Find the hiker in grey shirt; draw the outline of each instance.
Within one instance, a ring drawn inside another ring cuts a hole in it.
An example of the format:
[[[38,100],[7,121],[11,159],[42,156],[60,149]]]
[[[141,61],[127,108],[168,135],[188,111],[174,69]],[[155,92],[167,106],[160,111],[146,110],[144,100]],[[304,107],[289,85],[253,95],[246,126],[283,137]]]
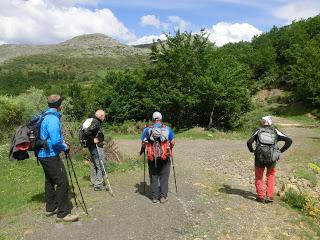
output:
[[[103,177],[103,168],[101,165],[101,160],[106,168],[106,157],[103,149],[104,141],[104,134],[101,125],[105,118],[105,112],[102,110],[97,110],[94,117],[88,119],[83,123],[83,127],[86,128],[87,144],[88,149],[91,155],[90,176],[90,181],[93,186],[95,191],[105,190],[106,188]]]

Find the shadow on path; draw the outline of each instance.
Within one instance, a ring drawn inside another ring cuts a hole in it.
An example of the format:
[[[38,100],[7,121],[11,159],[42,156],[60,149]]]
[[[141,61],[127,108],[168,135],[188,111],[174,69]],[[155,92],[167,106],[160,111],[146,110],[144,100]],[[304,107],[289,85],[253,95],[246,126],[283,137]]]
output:
[[[223,188],[220,188],[219,191],[220,192],[232,195],[238,195],[243,197],[247,199],[255,201],[256,199],[256,194],[253,193],[249,191],[241,189],[233,188],[231,186],[227,185],[223,185]]]
[[[136,189],[135,192],[140,194],[148,198],[149,200],[150,196],[149,198],[150,194],[150,187],[147,183],[143,182],[139,182],[141,183],[137,183],[135,186]]]
[[[45,193],[43,192],[41,193],[39,193],[35,195],[31,196],[31,202],[36,202],[45,203]]]
[[[310,139],[316,140],[320,140],[320,137],[307,137]]]

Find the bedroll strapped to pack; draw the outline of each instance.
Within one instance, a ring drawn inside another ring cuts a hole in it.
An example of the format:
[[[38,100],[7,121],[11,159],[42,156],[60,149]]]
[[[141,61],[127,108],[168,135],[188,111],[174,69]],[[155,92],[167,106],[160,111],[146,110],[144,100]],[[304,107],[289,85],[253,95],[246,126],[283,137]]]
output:
[[[81,146],[85,148],[88,147],[88,130],[92,123],[93,119],[94,118],[87,118],[80,127],[78,133],[79,143],[80,141]]]
[[[11,142],[9,152],[9,160],[24,160],[30,157],[28,151],[33,151],[35,152],[41,149],[47,148],[47,140],[40,140],[40,130],[41,124],[45,117],[50,114],[55,114],[48,111],[48,113],[37,114],[31,119],[29,123],[24,126],[19,126],[16,130],[15,134]]]

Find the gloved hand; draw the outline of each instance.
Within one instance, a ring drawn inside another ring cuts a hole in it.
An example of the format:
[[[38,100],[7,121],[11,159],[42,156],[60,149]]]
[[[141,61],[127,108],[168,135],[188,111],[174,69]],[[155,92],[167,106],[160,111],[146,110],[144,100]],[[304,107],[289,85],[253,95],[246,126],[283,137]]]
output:
[[[71,148],[71,147],[70,143],[66,142],[64,143],[67,145],[67,149],[63,152],[68,153],[69,153]]]
[[[142,144],[139,155],[141,156],[145,151],[146,145],[144,144]]]

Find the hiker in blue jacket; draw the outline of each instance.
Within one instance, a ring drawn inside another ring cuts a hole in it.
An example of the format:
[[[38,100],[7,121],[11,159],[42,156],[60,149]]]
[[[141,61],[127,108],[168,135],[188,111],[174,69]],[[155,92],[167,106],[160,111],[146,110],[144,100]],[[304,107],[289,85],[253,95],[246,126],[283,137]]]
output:
[[[69,199],[68,180],[64,165],[59,155],[61,151],[68,152],[70,147],[64,141],[61,130],[61,108],[62,98],[58,95],[50,95],[48,98],[48,108],[41,123],[40,130],[40,139],[46,141],[47,147],[39,150],[36,155],[43,168],[45,175],[45,190],[46,212],[46,216],[51,216],[57,213],[57,220],[60,220],[70,222],[78,220],[78,216],[71,215],[71,209],[72,207]]]

